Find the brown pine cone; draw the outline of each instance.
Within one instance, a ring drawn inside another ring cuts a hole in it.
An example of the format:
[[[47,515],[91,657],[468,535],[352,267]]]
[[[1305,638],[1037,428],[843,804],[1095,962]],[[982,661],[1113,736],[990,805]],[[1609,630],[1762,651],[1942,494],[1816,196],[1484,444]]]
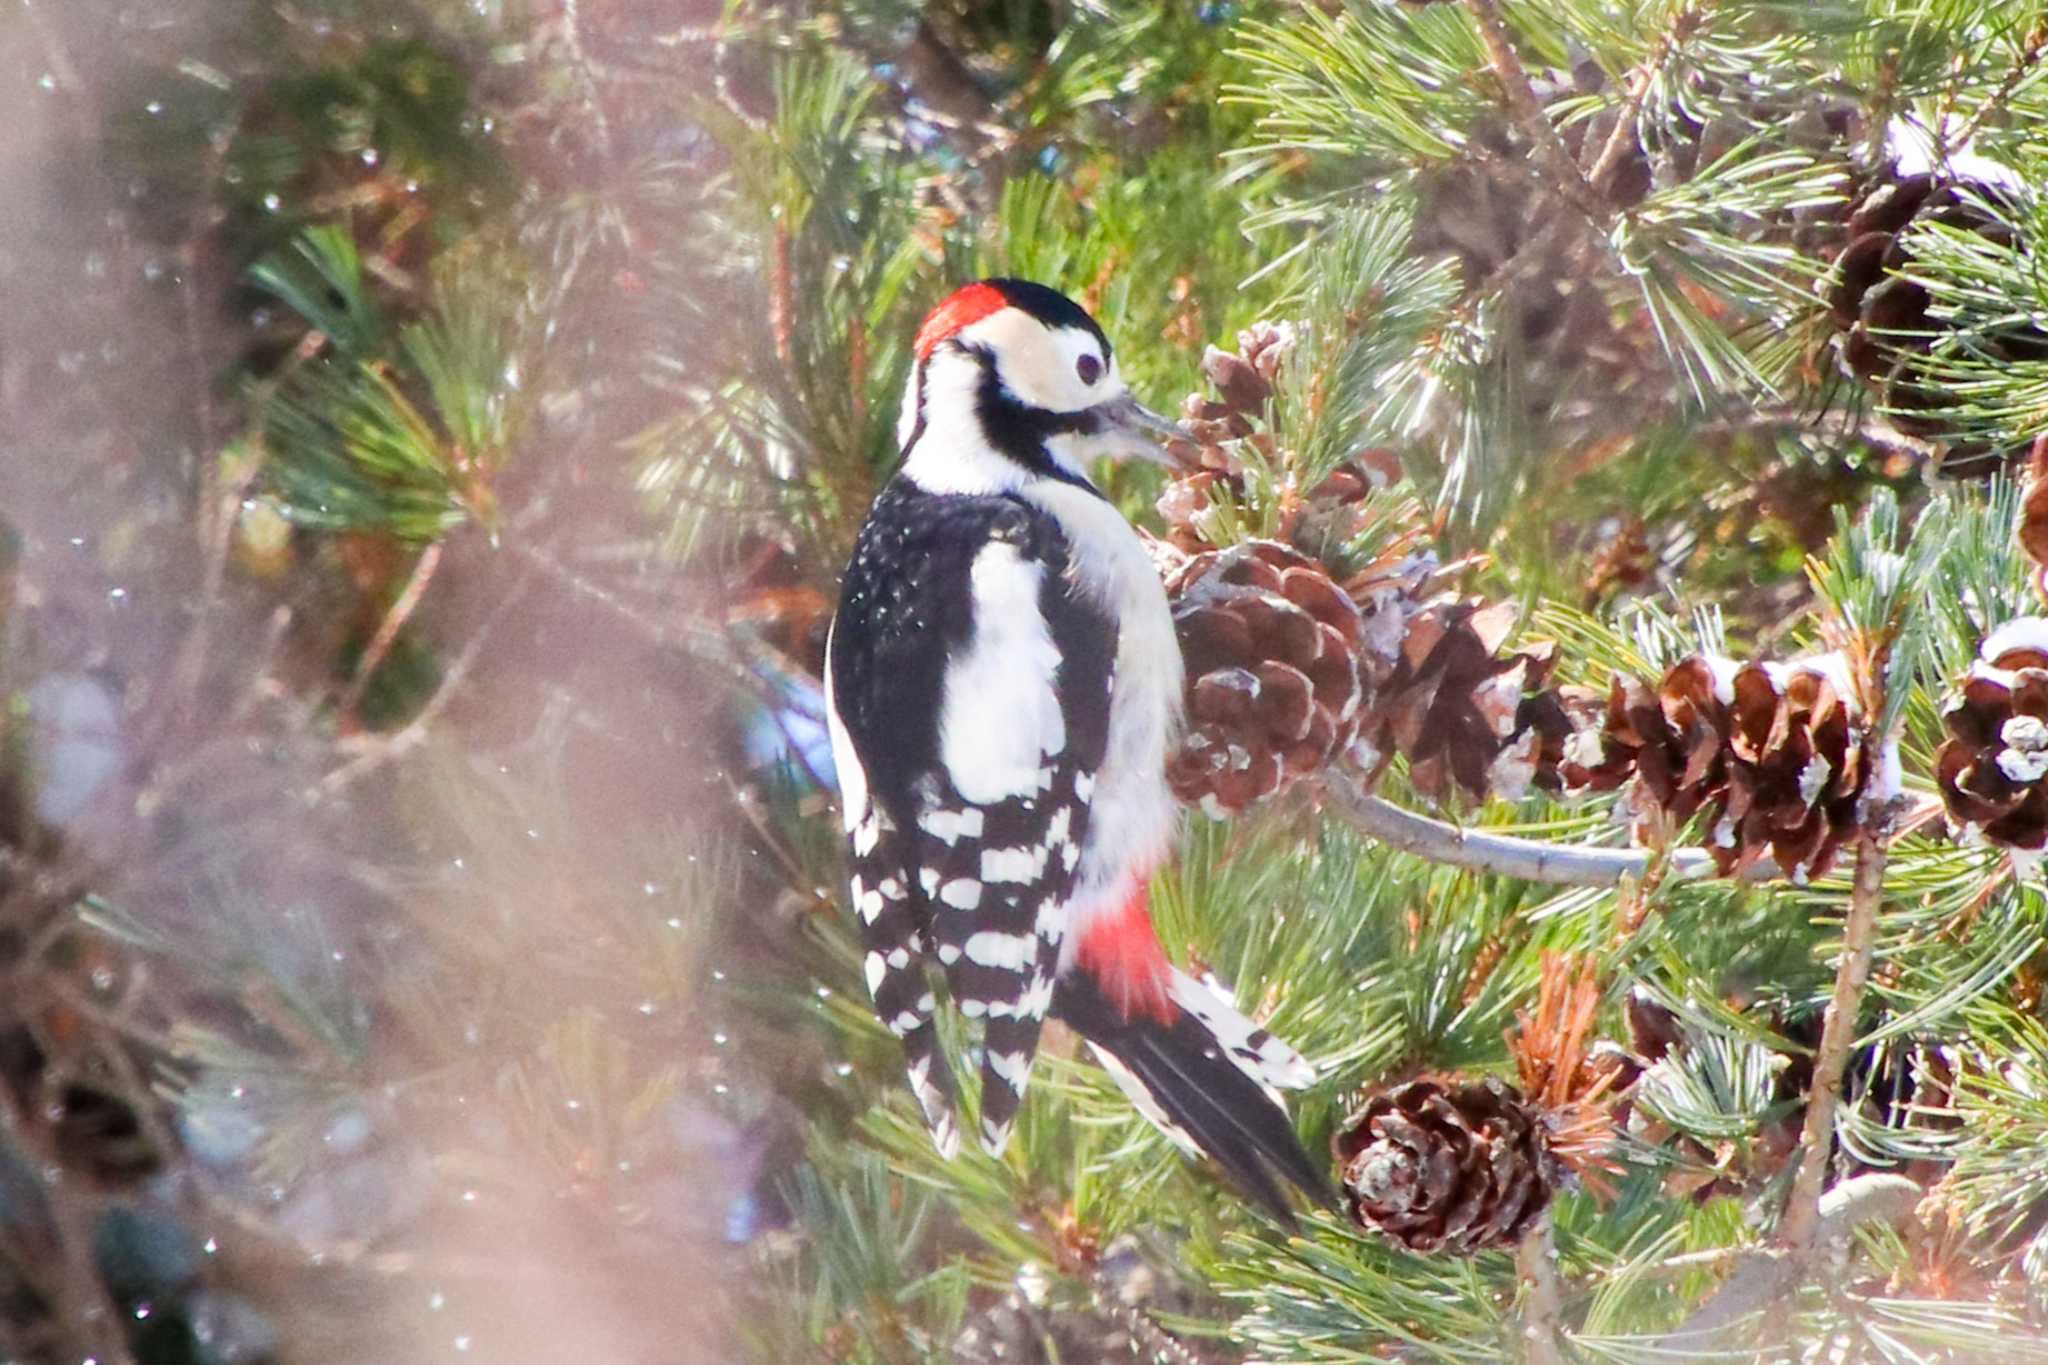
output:
[[[1682,1044],[1683,1028],[1677,1014],[1660,1003],[1641,986],[1636,986],[1625,1000],[1624,1011],[1629,1030],[1630,1044],[1636,1054],[1649,1064],[1659,1061],[1674,1047]]]
[[[1560,773],[1567,793],[1616,790],[1633,780],[1636,786],[1629,803],[1639,816],[1654,810],[1681,824],[1705,804],[1722,798],[1728,785],[1726,740],[1732,724],[1723,690],[1737,669],[1732,660],[1699,654],[1671,668],[1654,691],[1636,679],[1614,675],[1600,727],[1579,729],[1565,744]]]
[[[1410,781],[1431,800],[1445,800],[1453,783],[1472,799],[1520,795],[1539,772],[1543,737],[1536,727],[1546,708],[1524,706],[1525,697],[1539,689],[1552,661],[1549,645],[1507,655],[1496,653],[1518,616],[1513,604],[1482,605],[1475,601],[1438,601],[1424,606],[1408,619],[1397,666],[1368,721],[1367,736],[1382,765],[1397,750],[1409,759]],[[1552,736],[1561,750],[1562,736]]]
[[[1279,370],[1299,342],[1298,324],[1286,321],[1259,321],[1240,331],[1238,337],[1240,355],[1269,386],[1277,384]]]
[[[1489,769],[1492,795],[1515,800],[1532,787],[1555,795],[1564,788],[1562,772],[1567,742],[1586,724],[1587,708],[1573,697],[1578,689],[1542,688],[1522,695],[1514,719],[1514,733]],[[1541,679],[1525,680],[1533,685]]]
[[[1208,516],[1220,502],[1245,503],[1247,461],[1269,470],[1278,484],[1265,492],[1281,509],[1282,538],[1319,554],[1323,547],[1347,542],[1368,524],[1371,495],[1396,483],[1404,476],[1399,456],[1384,448],[1362,448],[1310,485],[1303,476],[1297,454],[1278,445],[1268,407],[1280,393],[1283,367],[1298,344],[1296,324],[1261,322],[1238,332],[1236,353],[1209,345],[1200,366],[1214,393],[1192,392],[1181,403],[1183,439],[1168,441],[1169,453],[1183,473],[1166,485],[1157,503],[1171,543],[1192,555],[1225,543]]]
[[[1297,330],[1292,322],[1259,322],[1239,332],[1236,354],[1210,344],[1205,350],[1200,363],[1204,376],[1215,386],[1221,402],[1192,395],[1184,407],[1184,416],[1197,421],[1224,423],[1262,417],[1267,402],[1275,395],[1280,368],[1297,344]],[[1251,434],[1248,422],[1234,433],[1239,436]]]
[[[1558,1174],[1542,1116],[1509,1085],[1490,1078],[1477,1081],[1412,1081],[1375,1096],[1342,1126],[1332,1143],[1349,1215],[1362,1227],[1375,1230],[1412,1252],[1463,1256],[1516,1244],[1547,1205]]]
[[[1188,727],[1178,751],[1169,759],[1168,776],[1177,796],[1215,818],[1237,813],[1281,791],[1291,780],[1319,769],[1352,744],[1376,670],[1362,649],[1367,623],[1357,604],[1313,560],[1278,542],[1256,540],[1195,555],[1170,573],[1166,584],[1186,665]]]
[[[2048,618],[2023,618],[2004,625],[1983,642],[1979,658],[1941,718],[1948,737],[1937,753],[1937,779],[1950,820],[1989,843],[2012,850],[2037,853],[2048,843],[2048,707]]]
[[[1801,885],[1830,868],[1839,849],[1860,827],[1862,799],[1871,779],[1864,732],[1847,669],[1839,654],[1794,663],[1745,665],[1734,676],[1729,791],[1709,849],[1723,875],[1740,873],[1769,853],[1788,878]]]
[[[1222,403],[1231,414],[1260,415],[1274,392],[1273,384],[1245,358],[1212,345],[1206,348],[1201,361],[1201,369],[1221,395]]]
[[[1867,803],[1896,789],[1896,754],[1871,755],[1846,666],[1838,654],[1788,662],[1740,665],[1721,656],[1695,655],[1670,668],[1654,693],[1634,679],[1615,676],[1600,724],[1579,729],[1565,741],[1560,773],[1566,792],[1617,790],[1634,781],[1626,800],[1639,826],[1654,813],[1677,826],[1705,807],[1715,815],[1709,850],[1723,875],[1739,875],[1767,855],[1797,884],[1824,873],[1861,824]]]
[[[2035,562],[2035,582],[2044,595],[2048,595],[2048,432],[2035,439],[2030,455],[2028,478],[2023,495],[2016,535],[2022,549]]]
[[[1948,424],[1937,411],[1938,397],[1914,381],[1912,360],[1931,351],[1940,320],[1930,318],[1927,288],[1908,277],[1913,260],[1903,237],[1913,223],[1926,220],[2003,242],[2012,232],[1981,205],[2008,201],[2010,192],[1995,183],[1960,178],[1941,181],[1926,173],[1905,175],[1892,163],[1869,182],[1851,204],[1846,222],[1846,243],[1836,257],[1828,299],[1830,319],[1839,331],[1843,363],[1877,394],[1894,426],[1910,435],[1931,439],[1949,436]],[[2003,462],[1988,451],[1952,451],[1943,468],[1989,474]],[[2048,336],[2032,331],[1993,344],[2012,350],[2048,345]]]

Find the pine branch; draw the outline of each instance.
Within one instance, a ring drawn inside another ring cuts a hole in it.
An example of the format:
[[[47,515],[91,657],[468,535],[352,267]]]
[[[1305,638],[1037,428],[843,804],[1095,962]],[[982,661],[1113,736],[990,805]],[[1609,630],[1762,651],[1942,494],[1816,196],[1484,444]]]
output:
[[[1809,1090],[1802,1139],[1802,1157],[1780,1235],[1785,1244],[1797,1251],[1808,1251],[1814,1244],[1822,1218],[1822,1188],[1833,1143],[1834,1120],[1846,1065],[1856,1036],[1861,999],[1869,980],[1878,909],[1882,899],[1888,851],[1881,831],[1866,828],[1861,838],[1840,963]]]
[[[1473,15],[1510,112],[1518,127],[1531,141],[1534,156],[1556,181],[1556,187],[1596,231],[1604,233],[1612,216],[1546,116],[1506,31],[1496,0],[1465,0],[1467,10]]]
[[[324,775],[307,794],[322,797],[334,794],[426,742],[431,726],[460,690],[493,631],[512,607],[523,600],[534,570],[530,568],[516,579],[472,634],[460,653],[451,661],[435,691],[420,710],[403,728],[391,734],[356,736],[339,747],[354,747],[358,751],[342,765]]]
[[[1953,137],[1943,136],[1945,160],[1947,148],[1967,149],[1988,117],[2000,109],[2041,60],[2044,49],[2048,49],[2048,15],[2036,19],[2007,74],[1998,87],[1984,98]]]
[[[1794,1292],[1812,1260],[1809,1253],[1759,1250],[1744,1258],[1720,1289],[1677,1329],[1648,1343],[1642,1354],[1676,1359],[1699,1358],[1725,1330]],[[1917,1183],[1903,1176],[1873,1172],[1842,1183],[1819,1199],[1810,1248],[1819,1249],[1841,1241],[1860,1226],[1875,1221],[1891,1222],[1909,1214],[1925,1193]]]
[[[1596,193],[1604,193],[1609,178],[1622,163],[1636,142],[1637,130],[1645,98],[1670,57],[1698,25],[1712,5],[1710,0],[1704,0],[1681,11],[1672,21],[1652,55],[1638,68],[1627,89],[1622,107],[1610,135],[1586,175],[1587,184]]]
[[[1529,1365],[1564,1365],[1565,1357],[1560,1349],[1562,1310],[1562,1294],[1557,1272],[1556,1253],[1551,1212],[1546,1212],[1517,1248],[1517,1268],[1527,1290],[1524,1318]]]
[[[351,723],[370,681],[385,662],[400,633],[416,610],[441,561],[446,541],[436,540],[425,547],[406,582],[365,649],[338,706],[338,714],[344,728]]]
[[[1322,781],[1331,805],[1355,828],[1398,850],[1437,863],[1527,881],[1559,885],[1611,886],[1645,875],[1653,854],[1641,849],[1613,849],[1547,843],[1543,841],[1460,828],[1398,807],[1366,792],[1349,776],[1331,771]],[[1714,863],[1705,849],[1687,848],[1670,852],[1671,874],[1690,879],[1712,874]]]

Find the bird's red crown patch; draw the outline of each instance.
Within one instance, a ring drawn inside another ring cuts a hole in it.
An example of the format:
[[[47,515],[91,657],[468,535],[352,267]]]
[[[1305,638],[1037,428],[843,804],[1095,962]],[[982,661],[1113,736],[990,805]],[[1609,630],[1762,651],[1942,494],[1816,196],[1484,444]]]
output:
[[[929,313],[916,335],[914,349],[919,362],[928,359],[937,346],[967,327],[1007,306],[1009,302],[999,288],[979,281],[956,290]]]

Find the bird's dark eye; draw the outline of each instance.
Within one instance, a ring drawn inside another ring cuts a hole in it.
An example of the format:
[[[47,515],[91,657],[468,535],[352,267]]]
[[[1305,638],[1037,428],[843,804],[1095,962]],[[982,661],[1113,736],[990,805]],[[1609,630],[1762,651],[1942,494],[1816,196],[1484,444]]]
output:
[[[1077,359],[1077,374],[1083,384],[1092,386],[1101,376],[1103,368],[1102,361],[1093,354],[1084,354]]]

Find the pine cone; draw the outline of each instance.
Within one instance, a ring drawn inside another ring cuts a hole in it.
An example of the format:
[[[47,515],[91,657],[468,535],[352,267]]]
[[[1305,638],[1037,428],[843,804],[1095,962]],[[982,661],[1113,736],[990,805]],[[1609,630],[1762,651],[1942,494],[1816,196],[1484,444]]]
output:
[[[1514,1245],[1546,1207],[1558,1173],[1542,1116],[1510,1086],[1489,1078],[1475,1082],[1415,1080],[1376,1096],[1346,1122],[1332,1142],[1349,1214],[1360,1226],[1378,1231],[1411,1252],[1465,1255]]]
[[[1723,813],[1709,847],[1721,872],[1731,875],[1746,869],[1768,852],[1796,885],[1828,870],[1841,846],[1859,829],[1862,800],[1871,778],[1863,728],[1846,666],[1838,654],[1790,664],[1747,664],[1734,675],[1730,778]]]
[[[1368,625],[1358,606],[1315,561],[1277,542],[1256,540],[1195,555],[1168,575],[1167,588],[1186,665],[1188,730],[1169,763],[1169,779],[1177,796],[1217,819],[1275,795],[1296,777],[1316,771],[1353,744],[1367,690],[1382,674],[1362,649]]]
[[[2028,479],[2024,490],[2016,536],[2023,550],[2036,563],[2035,580],[2038,589],[2048,596],[2048,432],[2035,439],[2030,455]]]
[[[1630,803],[1641,815],[1653,809],[1682,824],[1706,803],[1721,799],[1727,788],[1726,739],[1732,724],[1722,692],[1723,680],[1731,678],[1736,666],[1731,660],[1702,655],[1686,659],[1668,671],[1654,691],[1636,679],[1617,674],[1613,678],[1600,727],[1579,729],[1567,742],[1560,773],[1567,793],[1618,790],[1633,780],[1636,791]]]
[[[1282,369],[1298,342],[1294,324],[1261,322],[1239,332],[1236,354],[1210,345],[1200,365],[1216,394],[1190,393],[1182,403],[1183,440],[1169,442],[1169,451],[1185,472],[1165,487],[1157,503],[1170,543],[1191,554],[1218,547],[1207,518],[1219,501],[1243,502],[1246,494],[1245,465],[1250,457],[1290,482],[1276,494],[1287,501],[1287,540],[1310,547],[1344,542],[1361,530],[1360,509],[1375,491],[1389,487],[1403,476],[1400,461],[1391,450],[1362,449],[1308,489],[1291,485],[1298,464],[1293,452],[1279,448],[1270,429],[1268,405],[1277,393]]]
[[[1277,449],[1265,421],[1297,338],[1293,326],[1261,323],[1240,333],[1236,355],[1211,346],[1201,364],[1218,396],[1188,395],[1177,457],[1188,472],[1167,486],[1157,504],[1167,531],[1154,553],[1193,557],[1163,566],[1188,662],[1190,731],[1168,768],[1178,795],[1215,816],[1236,813],[1348,751],[1372,781],[1398,751],[1406,755],[1417,787],[1438,798],[1454,783],[1474,798],[1521,795],[1531,785],[1555,788],[1571,719],[1539,686],[1550,667],[1547,648],[1496,658],[1497,647],[1514,620],[1514,609],[1429,597],[1446,571],[1416,544],[1424,532],[1419,504],[1376,497],[1403,476],[1398,455],[1382,448],[1362,449],[1305,489],[1293,452]],[[1280,482],[1267,491],[1283,538],[1245,556],[1216,548],[1218,505],[1246,498],[1245,461],[1252,453]],[[1343,642],[1357,677],[1341,677],[1334,648],[1295,626],[1287,637],[1273,611],[1236,604],[1256,601],[1255,587],[1323,617],[1330,639]],[[1339,585],[1315,556],[1328,553],[1355,561]],[[1212,566],[1230,601],[1209,601],[1197,587],[1211,578]],[[1376,541],[1380,553],[1358,568],[1359,545]],[[1278,574],[1307,587],[1282,591]]]
[[[1640,985],[1631,990],[1624,1004],[1624,1011],[1629,1030],[1630,1044],[1635,1053],[1646,1062],[1653,1063],[1660,1060],[1683,1040],[1683,1027],[1676,1013],[1660,1003]]]
[[[1617,522],[1596,553],[1587,574],[1584,588],[1585,600],[1590,608],[1611,596],[1637,592],[1653,581],[1656,565],[1641,518],[1632,516]]]
[[[1520,795],[1543,769],[1544,728],[1559,751],[1563,744],[1544,706],[1524,706],[1526,696],[1537,691],[1552,664],[1549,646],[1504,656],[1496,653],[1518,616],[1513,604],[1482,605],[1475,601],[1440,601],[1424,606],[1410,617],[1401,645],[1400,662],[1375,708],[1367,734],[1382,763],[1396,750],[1408,758],[1410,779],[1418,791],[1436,801],[1446,798],[1451,782],[1472,798]]]
[[[1948,738],[1937,753],[1937,778],[1950,819],[1988,842],[2007,849],[2038,853],[2048,842],[2048,708],[2048,618],[2025,618],[2007,623],[1983,642],[1978,660],[1942,716]]]
[[[1735,876],[1768,854],[1798,884],[1829,869],[1840,848],[1859,828],[1866,802],[1893,783],[1895,759],[1889,752],[1872,759],[1845,665],[1837,654],[1786,663],[1740,664],[1703,653],[1671,667],[1653,694],[1637,680],[1615,676],[1600,725],[1577,730],[1565,743],[1560,773],[1567,792],[1615,790],[1634,781],[1629,803],[1639,820],[1659,813],[1675,826],[1707,807],[1717,815],[1709,848],[1721,873]]]
[[[1895,163],[1874,177],[1851,204],[1846,224],[1847,243],[1836,257],[1828,300],[1831,320],[1841,333],[1841,355],[1846,366],[1879,396],[1893,425],[1907,434],[1932,439],[1949,435],[1948,424],[1936,411],[1938,396],[1914,382],[1913,360],[1931,351],[1939,321],[1929,317],[1929,292],[1907,276],[1913,261],[1903,238],[1910,225],[1923,220],[2005,241],[2012,231],[1983,207],[2010,199],[2004,187],[1982,181],[1959,179],[1938,181],[1929,174],[1901,175]],[[1953,452],[1943,467],[1989,474],[2003,462],[1988,451],[1963,451],[1966,461],[1959,462]],[[1990,344],[1997,350],[2033,353],[2048,343],[2048,335],[2031,330]]]

